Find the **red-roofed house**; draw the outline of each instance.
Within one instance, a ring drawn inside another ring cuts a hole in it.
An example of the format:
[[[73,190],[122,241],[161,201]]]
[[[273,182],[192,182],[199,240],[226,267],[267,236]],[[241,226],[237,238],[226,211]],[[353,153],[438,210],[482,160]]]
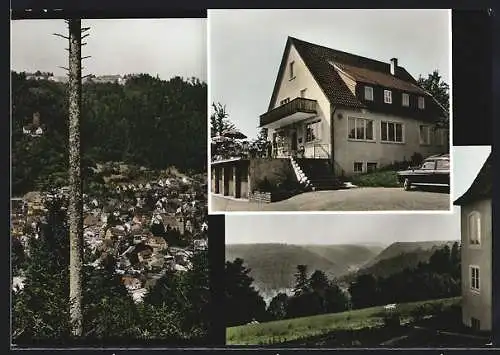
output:
[[[432,154],[448,152],[449,148],[446,130],[436,129],[436,122],[446,115],[446,111],[434,100],[432,96],[417,85],[417,81],[393,58],[387,63],[328,48],[289,37],[286,44],[284,53],[267,111],[260,116],[260,126],[268,129],[268,139],[272,142],[275,157],[295,156],[303,147],[303,158],[326,159],[333,163],[337,174],[351,175],[398,161],[408,160],[416,151],[425,157]]]
[[[260,116],[260,127],[267,130],[267,138],[272,147],[272,157],[282,162],[257,162],[253,159],[232,159],[228,161],[212,162],[212,192],[239,197],[254,189],[256,181],[262,180],[265,175],[262,170],[269,171],[266,177],[270,179],[277,170],[293,170],[297,179],[307,186],[317,189],[329,189],[339,185],[335,178],[370,171],[395,162],[409,161],[416,152],[424,157],[449,152],[448,129],[439,127],[438,122],[447,116],[447,111],[427,92],[418,86],[417,81],[393,58],[388,62],[382,62],[288,37],[267,111]]]

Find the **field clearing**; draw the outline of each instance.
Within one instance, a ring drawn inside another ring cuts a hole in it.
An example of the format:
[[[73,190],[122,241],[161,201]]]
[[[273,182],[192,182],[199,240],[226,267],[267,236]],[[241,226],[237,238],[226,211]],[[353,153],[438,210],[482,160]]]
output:
[[[383,325],[383,316],[385,311],[383,306],[377,306],[368,308],[343,312],[275,321],[257,324],[251,324],[228,328],[226,330],[226,341],[227,345],[261,345],[266,344],[281,343],[307,337],[319,336],[331,332],[345,330],[355,330],[367,328],[379,327]],[[460,297],[443,299],[431,300],[402,304],[398,304],[398,308],[403,322],[411,318],[411,313],[420,305],[426,304],[439,305],[444,309],[460,303]]]

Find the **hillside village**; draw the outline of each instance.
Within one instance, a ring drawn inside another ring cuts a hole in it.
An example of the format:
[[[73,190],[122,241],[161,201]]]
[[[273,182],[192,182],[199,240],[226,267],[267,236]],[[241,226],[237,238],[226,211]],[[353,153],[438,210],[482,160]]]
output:
[[[169,270],[183,273],[191,268],[190,257],[198,250],[205,250],[208,246],[207,235],[208,235],[206,194],[203,181],[183,176],[172,176],[143,183],[110,183],[106,185],[109,190],[106,197],[102,196],[84,194],[83,208],[84,214],[84,242],[87,265],[102,269],[101,263],[106,255],[112,255],[117,261],[114,272],[122,276],[122,281],[136,302],[141,302],[148,289]],[[44,203],[55,198],[68,197],[69,188],[64,187],[43,192],[30,192],[23,197],[12,199],[12,237],[19,241],[27,253],[28,239],[38,238],[42,224],[46,223]],[[23,288],[23,276],[14,274],[14,288]]]
[[[100,76],[93,75],[89,75],[82,79],[82,84],[89,83],[116,83],[122,85],[126,83],[129,78],[133,77],[133,75],[98,75]],[[36,71],[35,73],[26,73],[26,80],[47,80],[55,82],[64,83],[68,83],[68,76],[54,76],[53,73]]]

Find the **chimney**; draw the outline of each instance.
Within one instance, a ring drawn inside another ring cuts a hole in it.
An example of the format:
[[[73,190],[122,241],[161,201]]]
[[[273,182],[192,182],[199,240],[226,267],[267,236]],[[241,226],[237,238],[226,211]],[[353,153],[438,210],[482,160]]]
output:
[[[398,66],[398,59],[396,58],[391,58],[390,61],[391,61],[390,68],[391,75],[395,75],[397,66]]]

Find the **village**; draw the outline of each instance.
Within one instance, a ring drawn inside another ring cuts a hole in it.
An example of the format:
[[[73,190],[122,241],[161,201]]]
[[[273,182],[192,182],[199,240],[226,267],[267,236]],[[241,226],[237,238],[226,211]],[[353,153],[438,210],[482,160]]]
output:
[[[98,196],[83,194],[83,217],[85,262],[87,266],[102,268],[101,262],[104,255],[111,255],[116,259],[115,273],[121,276],[122,282],[136,302],[141,302],[146,293],[167,271],[184,272],[191,268],[191,258],[193,254],[208,247],[207,234],[208,227],[207,223],[206,182],[185,176],[171,176],[144,183],[121,183],[111,182],[106,185],[106,193]],[[16,238],[29,255],[28,242],[30,238],[39,238],[42,224],[47,223],[45,201],[56,198],[67,197],[69,192],[68,186],[45,192],[31,192],[20,198],[13,198],[11,213],[12,238]],[[14,276],[14,291],[23,287],[23,274]]]

